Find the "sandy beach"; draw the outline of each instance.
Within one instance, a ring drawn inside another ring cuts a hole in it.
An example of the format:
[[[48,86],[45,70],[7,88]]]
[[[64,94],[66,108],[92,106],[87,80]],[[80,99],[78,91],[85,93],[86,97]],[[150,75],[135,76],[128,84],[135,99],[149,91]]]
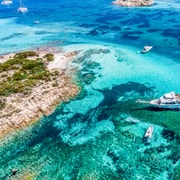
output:
[[[78,52],[72,51],[74,52],[66,52],[60,51],[51,47],[42,47],[44,48],[39,48],[34,51],[39,55],[39,57],[43,59],[44,55],[51,52],[54,56],[54,61],[45,62],[47,69],[51,72],[56,72],[57,75],[49,81],[40,82],[30,90],[28,94],[18,93],[11,94],[10,96],[6,96],[0,97],[5,103],[5,107],[0,109],[0,138],[7,134],[13,131],[19,130],[26,126],[30,125],[40,119],[42,116],[50,114],[56,106],[58,104],[62,102],[67,101],[74,96],[77,95],[79,90],[77,86],[73,83],[68,65],[73,59],[77,54]],[[5,63],[8,59],[13,57],[16,53],[9,53],[11,54],[1,55],[0,58],[0,63]]]

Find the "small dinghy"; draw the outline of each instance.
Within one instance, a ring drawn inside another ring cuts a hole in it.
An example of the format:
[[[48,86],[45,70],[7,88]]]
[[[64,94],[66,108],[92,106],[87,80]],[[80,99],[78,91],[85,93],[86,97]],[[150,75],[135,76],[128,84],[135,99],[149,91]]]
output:
[[[146,144],[150,144],[151,138],[152,138],[153,130],[154,130],[153,126],[149,126],[143,138],[145,143]]]
[[[154,130],[153,126],[149,126],[144,136],[144,138],[152,138],[153,128]]]
[[[142,53],[144,54],[145,53],[149,52],[153,47],[154,46],[144,46],[144,47],[141,52]]]

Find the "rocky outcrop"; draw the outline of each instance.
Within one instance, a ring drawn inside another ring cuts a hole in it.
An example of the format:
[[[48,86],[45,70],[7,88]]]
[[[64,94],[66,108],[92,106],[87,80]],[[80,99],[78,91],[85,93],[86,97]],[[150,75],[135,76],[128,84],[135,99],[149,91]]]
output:
[[[118,0],[111,2],[116,5],[125,6],[149,6],[153,4],[153,0]]]
[[[9,133],[23,128],[24,127],[30,125],[36,121],[43,116],[50,114],[59,103],[67,101],[78,94],[79,89],[72,81],[71,73],[71,69],[67,67],[68,62],[72,60],[76,56],[77,52],[71,52],[69,53],[53,53],[55,57],[54,61],[49,62],[47,65],[48,68],[51,73],[54,74],[49,81],[42,81],[40,82],[30,90],[28,94],[18,93],[5,97],[0,97],[0,100],[5,102],[5,107],[0,109],[0,138]],[[48,52],[37,52],[42,57]],[[2,61],[6,59],[7,55],[1,59]],[[51,64],[55,62],[55,65]],[[56,64],[56,69],[55,67]]]

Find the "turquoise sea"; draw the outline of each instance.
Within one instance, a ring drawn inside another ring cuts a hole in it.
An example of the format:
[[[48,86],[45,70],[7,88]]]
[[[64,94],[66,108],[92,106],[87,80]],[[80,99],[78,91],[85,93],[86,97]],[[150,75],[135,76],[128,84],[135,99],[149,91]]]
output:
[[[8,6],[0,5],[0,54],[16,52],[43,46],[53,46],[64,51],[81,50],[79,54],[69,66],[78,72],[73,76],[77,83],[82,89],[79,95],[70,101],[60,105],[48,116],[43,117],[36,123],[18,132],[13,133],[0,141],[0,179],[5,180],[81,180],[180,180],[180,111],[154,109],[146,103],[138,103],[139,98],[145,102],[158,97],[168,92],[174,91],[180,94],[180,0],[154,0],[154,5],[149,7],[120,7],[112,5],[111,0],[71,0],[67,1],[63,0],[52,1],[48,0],[23,0],[24,4],[28,7],[28,12],[24,14],[16,12],[19,5],[18,1],[14,0],[12,5]],[[155,127],[150,144],[146,144],[143,140],[144,133],[151,124]],[[154,48],[145,55],[138,52],[146,45],[150,45]],[[17,173],[12,175],[11,169],[17,169]]]

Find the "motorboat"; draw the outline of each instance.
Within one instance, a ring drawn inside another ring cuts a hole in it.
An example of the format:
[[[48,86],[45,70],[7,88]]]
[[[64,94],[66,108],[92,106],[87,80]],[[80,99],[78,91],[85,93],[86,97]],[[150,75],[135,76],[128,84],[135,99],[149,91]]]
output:
[[[150,51],[153,47],[154,46],[144,46],[144,47],[141,51],[141,53],[146,53]]]
[[[19,12],[23,13],[28,12],[28,8],[24,7],[19,7],[18,9],[18,13]]]
[[[12,0],[4,0],[0,3],[3,5],[11,5],[13,3]]]
[[[152,138],[152,134],[154,129],[153,126],[149,126],[144,136],[144,138]]]
[[[179,109],[180,111],[180,94],[176,94],[175,92],[169,92],[171,93],[167,93],[160,97],[161,98],[155,99],[150,101],[150,104],[154,107],[160,108],[171,109]]]
[[[28,8],[25,7],[23,1],[21,0],[19,0],[20,7],[16,10],[19,12],[24,13],[28,12]]]

